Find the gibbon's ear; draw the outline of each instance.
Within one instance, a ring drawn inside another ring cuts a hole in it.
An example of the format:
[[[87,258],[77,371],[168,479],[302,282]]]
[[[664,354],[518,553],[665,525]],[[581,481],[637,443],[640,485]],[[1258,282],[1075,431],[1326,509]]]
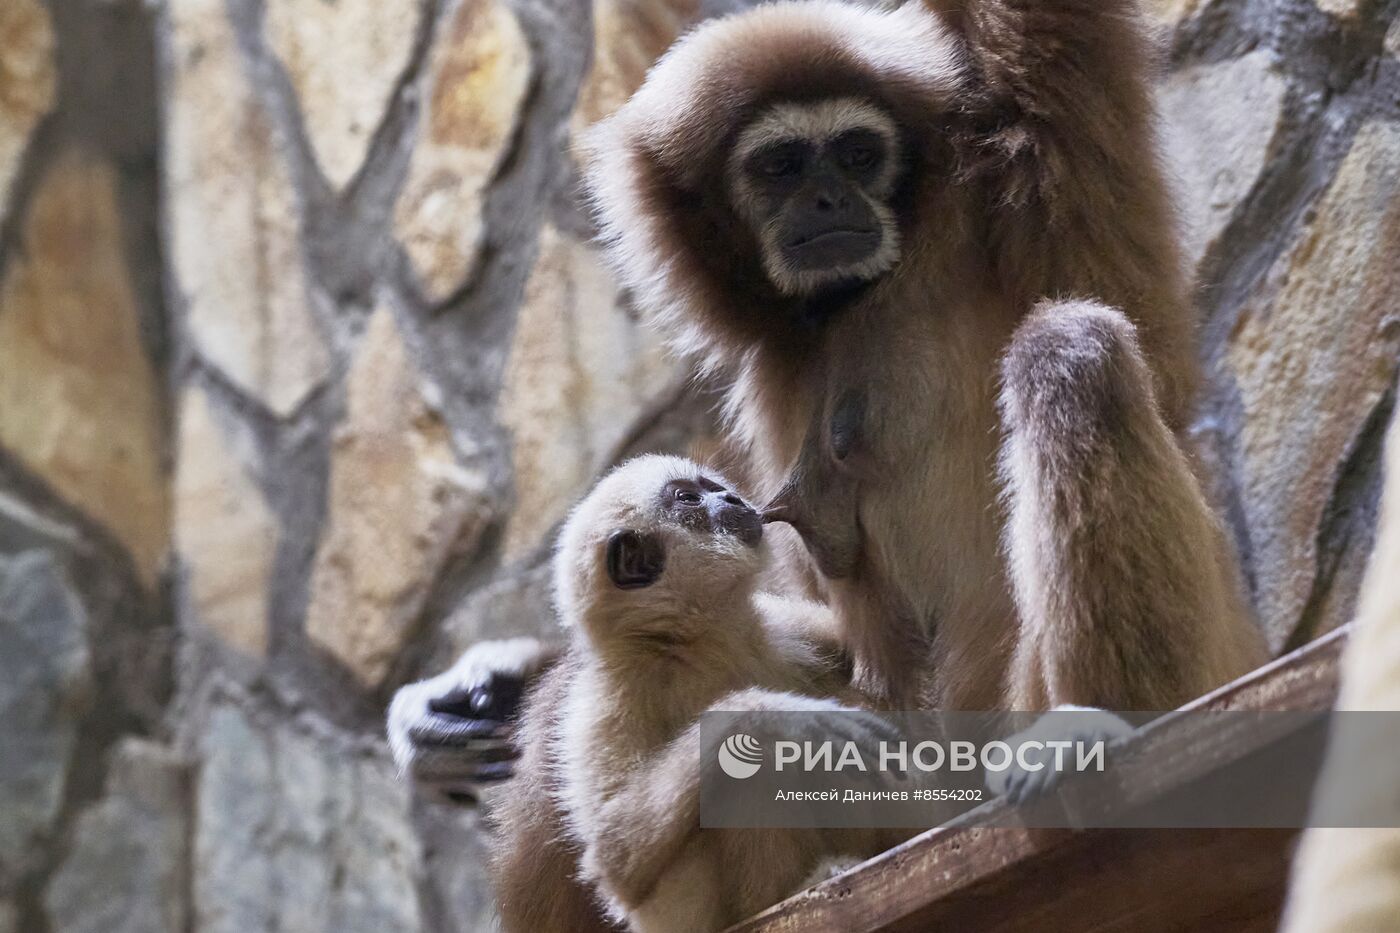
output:
[[[665,548],[657,536],[627,529],[614,532],[609,538],[607,543],[606,564],[609,577],[618,588],[625,589],[643,588],[653,584],[661,577],[665,562]]]

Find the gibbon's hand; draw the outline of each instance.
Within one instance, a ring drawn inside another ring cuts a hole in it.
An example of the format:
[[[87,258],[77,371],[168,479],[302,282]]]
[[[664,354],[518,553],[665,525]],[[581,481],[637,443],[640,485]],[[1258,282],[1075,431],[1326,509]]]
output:
[[[482,642],[467,650],[451,668],[437,676],[401,687],[391,700],[387,721],[388,739],[401,775],[432,796],[460,803],[475,803],[481,785],[510,779],[519,753],[512,741],[514,721],[529,683],[554,658],[551,651],[535,639],[519,638]]]
[[[1062,704],[1043,715],[1029,728],[1005,740],[1015,749],[1019,743],[1033,740],[1043,742],[1057,740],[1091,743],[1103,740],[1111,744],[1131,734],[1134,727],[1111,712],[1099,708]],[[1014,804],[1019,804],[1053,788],[1063,775],[1053,767],[1054,750],[1046,747],[1038,756],[1040,770],[1025,770],[1014,760],[1008,769],[998,772],[988,771],[986,781],[988,791],[995,796],[1005,796]],[[1027,754],[1028,759],[1036,760],[1037,755]]]

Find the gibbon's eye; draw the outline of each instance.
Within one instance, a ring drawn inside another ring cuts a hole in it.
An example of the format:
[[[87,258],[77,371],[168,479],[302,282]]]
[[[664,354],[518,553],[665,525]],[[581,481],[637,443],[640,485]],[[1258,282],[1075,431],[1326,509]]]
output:
[[[802,164],[801,159],[794,155],[776,155],[763,161],[762,170],[765,175],[771,178],[777,178],[795,175],[801,170]]]
[[[867,147],[857,147],[847,151],[844,160],[848,168],[868,168],[875,163],[877,155],[874,149]]]
[[[682,488],[677,488],[674,492],[674,496],[677,501],[685,503],[698,503],[702,501],[701,495],[693,490]]]
[[[794,177],[802,172],[806,164],[806,146],[797,142],[790,142],[771,146],[760,151],[750,164],[756,174],[767,180],[780,180]]]

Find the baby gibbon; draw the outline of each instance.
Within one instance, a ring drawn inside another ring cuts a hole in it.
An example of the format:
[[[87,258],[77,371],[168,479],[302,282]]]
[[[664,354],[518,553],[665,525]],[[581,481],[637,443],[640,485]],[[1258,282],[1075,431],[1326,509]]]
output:
[[[850,712],[838,725],[866,739],[880,729],[867,713],[858,713],[825,607],[756,591],[767,558],[761,516],[717,475],[686,459],[648,455],[618,467],[575,509],[561,533],[555,561],[555,593],[562,619],[575,637],[551,735],[545,739],[558,766],[552,788],[565,830],[577,845],[583,882],[595,885],[611,916],[638,931],[719,930],[801,889],[819,866],[834,856],[867,857],[887,848],[909,834],[886,830],[702,830],[699,825],[700,716],[708,710]],[[530,832],[504,824],[501,847],[511,849],[514,832]]]

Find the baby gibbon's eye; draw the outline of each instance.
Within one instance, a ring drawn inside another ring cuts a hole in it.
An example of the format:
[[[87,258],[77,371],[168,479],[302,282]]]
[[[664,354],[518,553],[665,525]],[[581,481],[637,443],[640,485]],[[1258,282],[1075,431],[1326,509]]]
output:
[[[685,503],[698,503],[703,500],[700,494],[692,490],[681,488],[675,490],[674,496],[677,501]]]

